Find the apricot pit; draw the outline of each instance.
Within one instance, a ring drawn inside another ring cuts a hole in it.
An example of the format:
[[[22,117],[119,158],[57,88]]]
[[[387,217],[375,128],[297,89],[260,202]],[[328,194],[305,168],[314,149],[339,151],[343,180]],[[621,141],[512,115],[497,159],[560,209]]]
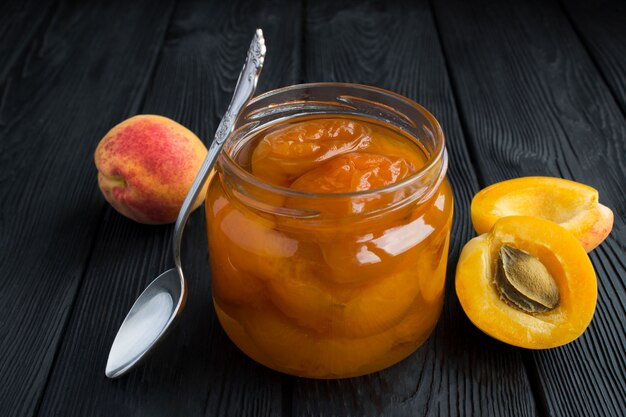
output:
[[[495,283],[503,298],[520,309],[529,313],[534,313],[548,311],[553,309],[559,304],[559,291],[553,277],[539,259],[523,251],[505,244],[499,249],[498,267],[495,276]]]

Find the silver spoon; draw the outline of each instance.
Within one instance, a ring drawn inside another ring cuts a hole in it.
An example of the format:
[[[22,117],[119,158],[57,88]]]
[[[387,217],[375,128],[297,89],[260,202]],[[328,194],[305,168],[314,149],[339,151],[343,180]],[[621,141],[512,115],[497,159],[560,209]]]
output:
[[[192,203],[196,200],[212,169],[227,137],[232,131],[236,120],[242,108],[253,95],[263,65],[266,49],[262,29],[257,29],[253,38],[235,88],[231,102],[217,129],[214,140],[202,165],[183,203],[175,225],[173,240],[173,254],[176,267],[161,274],[149,285],[134,303],[116,335],[109,354],[105,373],[108,378],[116,378],[126,373],[142,359],[164,335],[184,308],[187,295],[187,288],[182,269],[180,256],[183,232],[191,212]]]

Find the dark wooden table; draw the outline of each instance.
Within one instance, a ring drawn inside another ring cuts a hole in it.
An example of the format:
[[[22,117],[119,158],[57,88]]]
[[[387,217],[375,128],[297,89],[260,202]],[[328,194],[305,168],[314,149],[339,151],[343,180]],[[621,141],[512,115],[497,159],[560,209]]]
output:
[[[202,1],[198,0],[68,1],[25,0],[0,3],[0,416],[286,416],[617,416],[626,414],[626,5],[625,1],[486,1],[445,0],[351,4],[340,1]],[[269,50],[260,90],[308,81],[345,81],[375,85],[404,94],[429,108],[443,124],[451,157],[449,176],[454,189],[456,204],[444,313],[432,338],[412,356],[390,369],[365,377],[343,380],[317,381],[286,376],[260,366],[238,351],[221,330],[212,308],[203,210],[193,214],[185,236],[184,261],[190,284],[189,302],[180,325],[145,364],[127,377],[113,381],[103,376],[108,350],[121,321],[137,295],[160,272],[171,266],[171,226],[141,226],[117,214],[100,196],[92,156],[97,142],[111,126],[136,113],[158,113],[180,121],[208,143],[230,97],[250,38],[256,26],[264,28]],[[539,352],[514,348],[485,336],[469,322],[459,305],[452,285],[460,247],[473,236],[468,205],[478,189],[497,181],[526,175],[548,175],[574,179],[599,189],[601,201],[615,211],[615,227],[609,239],[590,255],[598,275],[599,297],[595,318],[583,337],[564,347]]]

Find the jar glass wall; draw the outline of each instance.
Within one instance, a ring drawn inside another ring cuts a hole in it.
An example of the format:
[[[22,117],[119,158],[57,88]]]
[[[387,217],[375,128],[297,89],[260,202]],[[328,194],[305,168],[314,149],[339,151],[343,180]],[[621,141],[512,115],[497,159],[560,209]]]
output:
[[[405,358],[426,340],[434,328],[442,308],[449,238],[453,208],[452,193],[446,180],[447,154],[441,128],[433,116],[413,101],[385,90],[353,84],[324,83],[299,85],[272,91],[255,98],[244,110],[235,130],[226,143],[207,193],[206,210],[214,305],[221,324],[232,341],[249,356],[268,367],[294,375],[318,378],[339,378],[361,375],[383,369]],[[270,183],[252,174],[249,165],[255,139],[285,124],[313,120],[346,120],[391,130],[423,153],[424,163],[418,171],[393,184],[371,190],[334,193],[306,192]]]

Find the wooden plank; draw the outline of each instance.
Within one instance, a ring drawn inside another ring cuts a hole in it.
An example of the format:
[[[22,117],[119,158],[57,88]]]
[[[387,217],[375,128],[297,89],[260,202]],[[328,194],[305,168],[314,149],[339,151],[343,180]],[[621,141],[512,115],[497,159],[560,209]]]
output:
[[[24,55],[28,47],[32,45],[32,40],[42,26],[49,18],[54,6],[53,0],[43,1],[30,0],[18,1],[11,1],[7,0],[0,3],[0,97],[3,89],[7,87],[3,85],[6,77],[20,59],[24,59]]]
[[[0,304],[3,312],[0,324],[0,416],[31,416],[36,411],[76,295],[104,205],[95,184],[92,154],[99,135],[113,122],[129,112],[133,98],[139,94],[138,88],[153,64],[167,17],[139,2],[119,4],[95,1],[83,6],[63,3],[28,47],[31,52],[18,69],[10,74],[12,88],[3,95],[3,120],[8,122],[0,128],[0,186],[2,190],[0,205]],[[152,25],[149,32],[138,30],[138,26]]]
[[[562,0],[563,6],[577,33],[612,91],[613,95],[620,106],[623,114],[626,114],[626,58],[626,3],[619,0],[598,0],[594,1]]]
[[[183,264],[190,291],[185,311],[178,325],[154,354],[138,369],[127,376],[114,381],[104,378],[104,368],[112,340],[127,311],[145,286],[160,273],[173,265],[170,242],[172,226],[148,226],[136,224],[109,209],[102,224],[86,276],[40,410],[40,416],[258,416],[280,416],[282,409],[282,376],[259,365],[246,357],[229,341],[216,319],[211,302],[205,223],[203,208],[192,214],[184,237]],[[293,2],[280,0],[271,2],[235,1],[230,2],[190,0],[178,4],[141,112],[163,114],[185,124],[209,144],[219,120],[229,102],[251,38],[257,25],[263,27],[268,45],[268,55],[261,79],[260,90],[295,82],[299,63],[293,56],[300,37],[299,5]]]
[[[622,243],[626,237],[625,213],[626,173],[626,122],[607,87],[561,9],[552,2],[534,1],[507,3],[480,1],[469,4],[461,0],[439,0],[434,5],[463,121],[466,127],[475,159],[486,185],[504,179],[527,175],[548,175],[570,178],[590,185],[600,190],[600,200],[615,211],[615,227],[609,239],[590,255],[598,276],[599,296],[595,317],[587,332],[578,340],[564,347],[528,354],[535,367],[543,398],[542,412],[548,415],[623,415],[626,395],[624,352],[626,345],[624,314],[626,307],[626,257]]]
[[[473,416],[486,415],[509,416],[529,416],[534,414],[534,402],[520,353],[514,349],[499,345],[472,327],[460,307],[454,291],[455,264],[461,247],[473,234],[469,216],[469,202],[479,186],[465,144],[430,8],[427,1],[374,3],[351,5],[347,2],[335,1],[324,5],[309,1],[306,16],[305,56],[306,81],[343,81],[370,84],[401,93],[424,105],[442,122],[451,158],[449,176],[455,195],[455,213],[449,262],[444,312],[434,335],[414,354],[394,367],[365,377],[332,381],[294,379],[293,414],[299,416],[332,416],[339,415],[362,416]]]

